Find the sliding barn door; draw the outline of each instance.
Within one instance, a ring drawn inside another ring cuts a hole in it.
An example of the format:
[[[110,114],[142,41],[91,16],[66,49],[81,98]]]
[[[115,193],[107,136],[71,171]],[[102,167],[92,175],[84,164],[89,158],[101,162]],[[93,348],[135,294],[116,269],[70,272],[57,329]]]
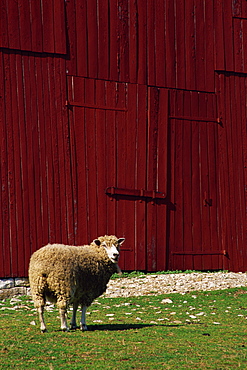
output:
[[[218,269],[223,268],[223,262],[225,251],[221,250],[219,243],[220,228],[219,223],[219,201],[217,177],[218,166],[217,149],[217,130],[216,99],[214,94],[180,91],[172,91],[170,97],[169,138],[170,142],[169,159],[169,188],[171,204],[169,212],[169,237],[170,259],[169,268],[182,270],[191,269]]]
[[[149,89],[143,85],[120,83],[75,77],[68,77],[68,101],[72,166],[73,198],[74,207],[75,243],[79,244],[89,242],[100,235],[111,234],[126,238],[122,251],[120,265],[124,270],[153,270],[165,268],[166,220],[166,146],[162,140],[166,141],[167,125],[161,125],[162,115],[167,115],[167,94],[156,89]]]

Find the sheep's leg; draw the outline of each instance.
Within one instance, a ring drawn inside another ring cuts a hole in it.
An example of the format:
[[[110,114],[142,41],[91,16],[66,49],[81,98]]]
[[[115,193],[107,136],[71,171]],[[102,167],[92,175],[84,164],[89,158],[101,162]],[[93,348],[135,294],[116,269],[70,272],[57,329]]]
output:
[[[66,308],[60,308],[59,310],[61,322],[61,330],[65,331],[69,331],[69,329],[67,325],[66,315],[67,311]]]
[[[78,305],[78,302],[73,302],[73,314],[70,325],[71,325],[71,329],[77,329],[76,320],[76,315],[79,303]]]
[[[41,324],[40,327],[41,332],[43,333],[47,331],[44,319],[44,306],[39,306],[38,308],[37,306],[37,311],[39,316],[40,324]]]
[[[82,306],[82,312],[80,325],[80,329],[83,331],[87,331],[88,329],[86,323],[86,314],[87,306]]]

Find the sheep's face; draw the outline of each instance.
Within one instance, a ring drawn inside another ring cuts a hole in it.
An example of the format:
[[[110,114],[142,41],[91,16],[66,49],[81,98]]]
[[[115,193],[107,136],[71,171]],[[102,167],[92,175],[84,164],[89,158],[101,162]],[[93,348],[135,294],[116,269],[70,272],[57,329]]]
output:
[[[104,247],[110,260],[114,263],[117,264],[119,259],[120,253],[120,246],[124,241],[125,240],[124,238],[120,238],[120,239],[115,238],[115,240],[111,237],[101,237],[98,239],[94,240],[94,242],[96,245]]]

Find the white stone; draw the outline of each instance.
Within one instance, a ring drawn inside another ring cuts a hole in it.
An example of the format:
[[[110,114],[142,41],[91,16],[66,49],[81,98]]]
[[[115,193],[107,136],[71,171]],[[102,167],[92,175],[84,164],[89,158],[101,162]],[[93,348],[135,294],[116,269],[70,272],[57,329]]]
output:
[[[29,285],[29,281],[28,278],[15,278],[14,282],[16,287],[28,286]]]
[[[6,289],[13,288],[14,286],[14,279],[12,278],[8,278],[6,279],[1,279],[0,282],[0,289]]]

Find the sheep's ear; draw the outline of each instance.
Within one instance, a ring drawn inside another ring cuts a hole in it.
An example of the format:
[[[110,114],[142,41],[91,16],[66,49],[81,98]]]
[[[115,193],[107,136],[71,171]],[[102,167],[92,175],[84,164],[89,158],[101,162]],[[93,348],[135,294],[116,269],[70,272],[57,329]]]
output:
[[[99,245],[100,247],[101,243],[99,239],[95,239],[94,242],[98,247]]]
[[[123,244],[123,243],[125,240],[125,238],[120,238],[119,240],[118,238],[118,243],[119,245]]]

